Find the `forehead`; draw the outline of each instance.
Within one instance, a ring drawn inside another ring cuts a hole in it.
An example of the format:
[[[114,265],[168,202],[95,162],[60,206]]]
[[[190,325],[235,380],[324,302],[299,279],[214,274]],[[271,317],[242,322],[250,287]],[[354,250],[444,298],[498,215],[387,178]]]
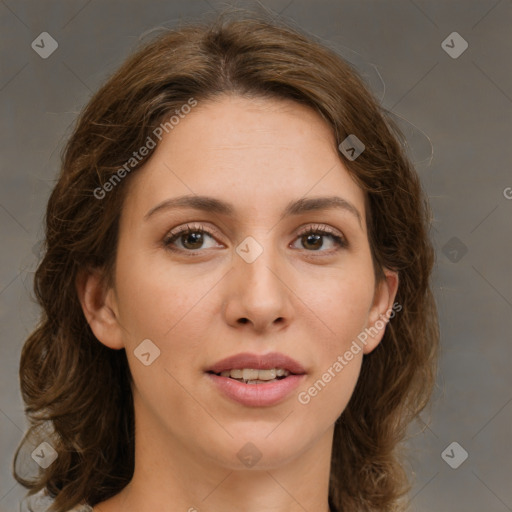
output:
[[[340,195],[356,206],[364,220],[364,194],[343,164],[337,151],[336,142],[332,128],[321,116],[310,108],[292,101],[234,96],[223,96],[200,103],[167,133],[163,137],[151,158],[133,177],[129,198],[132,208],[149,210],[155,203],[174,196],[193,194],[214,196],[236,204],[238,213],[251,216],[256,211],[278,209],[291,200],[311,195]]]

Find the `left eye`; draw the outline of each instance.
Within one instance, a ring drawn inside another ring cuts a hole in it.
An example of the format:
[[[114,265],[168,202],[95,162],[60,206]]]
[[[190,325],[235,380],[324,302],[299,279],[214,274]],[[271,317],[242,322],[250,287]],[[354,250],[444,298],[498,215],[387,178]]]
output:
[[[324,238],[329,237],[333,246],[338,246],[339,249],[347,246],[344,238],[324,229],[310,228],[305,232],[299,234],[297,241],[301,242],[303,247],[307,249],[309,248],[314,251],[319,251],[319,249],[324,248]],[[326,252],[333,248],[331,247],[319,252]]]

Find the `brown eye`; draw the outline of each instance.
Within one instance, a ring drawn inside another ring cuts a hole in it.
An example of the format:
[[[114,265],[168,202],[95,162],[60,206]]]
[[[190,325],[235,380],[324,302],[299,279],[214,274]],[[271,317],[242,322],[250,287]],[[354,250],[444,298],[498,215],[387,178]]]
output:
[[[335,250],[348,247],[348,244],[344,237],[332,232],[326,227],[321,228],[313,226],[299,234],[300,244],[303,248],[310,252],[331,253]],[[324,249],[325,245],[325,239],[327,238],[331,240],[331,244],[338,247],[328,247]]]
[[[213,234],[201,227],[197,227],[188,225],[171,232],[163,241],[165,247],[172,251],[191,252],[215,247],[215,244],[205,247],[209,237],[214,243],[215,241]]]
[[[203,237],[203,232],[190,232],[190,233],[179,235],[183,246],[187,249],[193,250],[200,249],[204,242]]]
[[[314,234],[306,234],[301,237],[302,244],[304,248],[308,249],[317,250],[321,248],[323,244],[322,235]]]

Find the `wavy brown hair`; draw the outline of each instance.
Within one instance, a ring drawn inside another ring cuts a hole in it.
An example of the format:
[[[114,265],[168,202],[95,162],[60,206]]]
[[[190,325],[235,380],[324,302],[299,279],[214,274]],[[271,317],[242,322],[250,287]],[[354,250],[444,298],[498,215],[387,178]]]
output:
[[[40,322],[23,347],[20,365],[21,391],[31,426],[16,453],[14,469],[16,479],[33,494],[42,490],[53,499],[51,511],[62,512],[82,502],[94,505],[120,492],[132,477],[134,466],[134,412],[131,390],[131,377],[124,350],[110,350],[95,338],[84,316],[76,291],[76,278],[83,269],[100,269],[109,283],[115,266],[119,219],[129,178],[149,159],[154,149],[100,200],[94,191],[106,184],[160,124],[193,97],[199,102],[227,93],[243,96],[290,99],[314,109],[331,127],[338,143],[354,133],[367,147],[354,162],[338,154],[366,195],[368,234],[377,277],[382,278],[382,267],[398,271],[400,281],[396,300],[403,308],[389,324],[379,346],[363,359],[361,373],[352,398],[335,425],[329,497],[333,509],[356,512],[401,510],[410,486],[400,449],[408,424],[427,406],[435,379],[438,342],[438,321],[430,283],[434,254],[429,235],[430,211],[417,175],[404,149],[404,140],[385,109],[379,104],[353,67],[317,39],[288,23],[271,21],[266,16],[227,14],[210,21],[190,22],[175,30],[167,29],[139,47],[109,79],[84,107],[62,154],[62,169],[47,204],[45,253],[35,275],[35,295],[42,308]],[[47,469],[29,477],[19,465],[24,445],[41,441],[42,431],[59,456]]]

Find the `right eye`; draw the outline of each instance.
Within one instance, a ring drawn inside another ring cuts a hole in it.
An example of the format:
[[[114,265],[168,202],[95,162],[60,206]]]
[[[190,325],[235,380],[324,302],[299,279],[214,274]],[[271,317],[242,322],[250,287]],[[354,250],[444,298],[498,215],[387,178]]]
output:
[[[200,225],[190,225],[188,224],[170,232],[163,241],[166,248],[172,251],[181,252],[193,252],[198,250],[211,248],[215,246],[204,247],[205,240],[205,236],[214,240],[213,235],[214,234]],[[176,241],[180,243],[181,247],[176,245]]]

